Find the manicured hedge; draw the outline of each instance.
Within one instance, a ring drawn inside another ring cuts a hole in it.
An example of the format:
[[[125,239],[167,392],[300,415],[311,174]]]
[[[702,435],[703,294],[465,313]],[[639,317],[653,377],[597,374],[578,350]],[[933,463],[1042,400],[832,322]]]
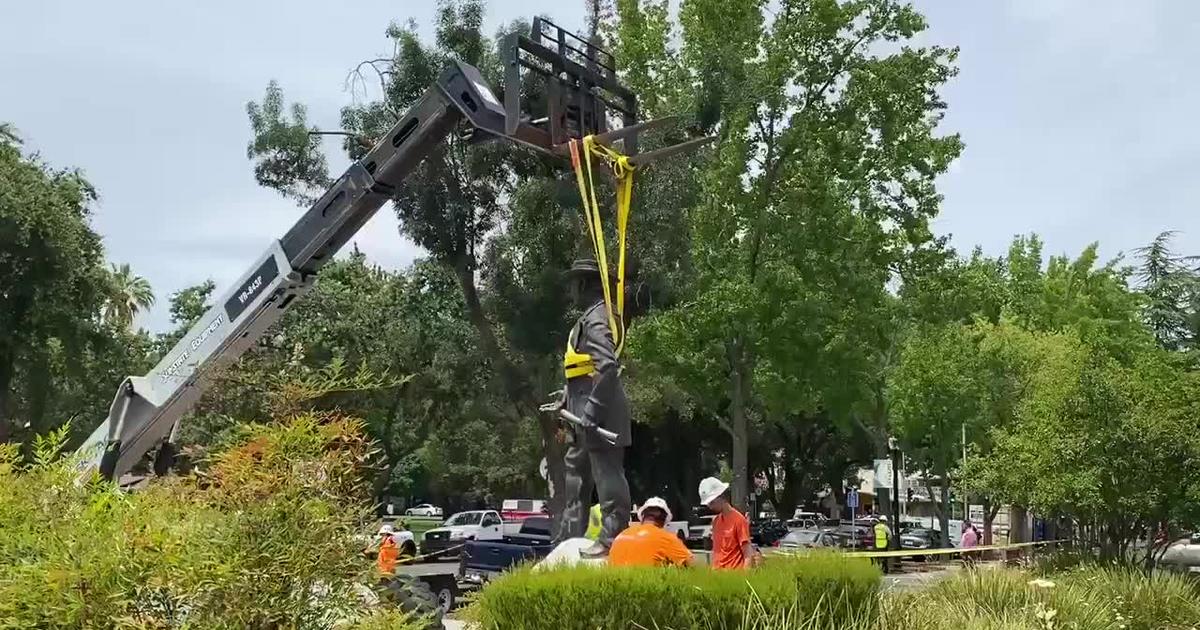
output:
[[[730,630],[756,626],[764,616],[795,622],[772,623],[772,628],[841,628],[847,618],[872,619],[878,603],[880,573],[867,561],[827,553],[797,558],[776,558],[751,571],[719,571],[708,569],[577,567],[538,572],[523,568],[498,578],[481,591],[469,614],[484,630],[581,630],[637,628],[686,630],[697,629]]]

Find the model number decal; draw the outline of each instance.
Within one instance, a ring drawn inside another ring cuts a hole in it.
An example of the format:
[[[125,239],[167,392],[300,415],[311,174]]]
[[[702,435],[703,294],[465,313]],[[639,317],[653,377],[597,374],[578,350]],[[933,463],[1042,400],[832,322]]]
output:
[[[236,321],[248,307],[252,305],[268,286],[273,281],[279,276],[279,267],[274,257],[269,257],[229,296],[225,303],[226,316],[230,322]]]

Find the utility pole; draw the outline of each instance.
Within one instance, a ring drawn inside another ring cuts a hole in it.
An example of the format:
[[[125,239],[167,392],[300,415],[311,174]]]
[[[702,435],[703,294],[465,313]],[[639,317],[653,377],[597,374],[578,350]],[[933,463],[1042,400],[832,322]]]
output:
[[[967,458],[966,428],[964,422],[961,427],[962,443],[962,466],[965,467]],[[969,520],[969,514],[968,499],[966,491],[960,486],[960,491],[962,495],[963,507],[963,520]]]
[[[899,550],[900,512],[900,487],[899,483],[900,453],[895,437],[889,437],[888,443],[892,464],[892,476],[891,503],[893,535],[889,539],[889,547],[894,550]]]

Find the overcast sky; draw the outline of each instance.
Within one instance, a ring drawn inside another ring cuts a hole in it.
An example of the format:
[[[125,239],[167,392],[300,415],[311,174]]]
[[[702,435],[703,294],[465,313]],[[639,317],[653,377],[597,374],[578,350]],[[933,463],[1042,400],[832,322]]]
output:
[[[222,292],[303,210],[255,184],[245,150],[249,134],[244,104],[261,97],[268,80],[278,79],[287,97],[307,104],[311,123],[336,129],[339,109],[353,98],[343,87],[347,72],[356,62],[391,50],[383,32],[389,21],[413,18],[428,34],[433,2],[318,2],[312,1],[167,3],[144,0],[101,2],[7,2],[0,31],[0,120],[14,123],[28,144],[56,165],[81,167],[101,193],[93,224],[104,238],[110,260],[127,263],[150,280],[160,302],[141,322],[155,331],[167,327],[166,298],[172,292],[212,277]],[[1200,3],[1192,1],[1063,0],[917,1],[932,23],[922,42],[961,46],[960,74],[944,92],[950,107],[944,128],[963,133],[967,152],[940,184],[947,201],[934,227],[965,251],[978,244],[991,254],[1002,253],[1013,234],[1038,232],[1051,253],[1075,253],[1092,241],[1100,241],[1105,259],[1144,244],[1164,229],[1179,229],[1178,249],[1200,255],[1200,178],[1194,173],[1200,160],[1200,88],[1192,70],[1200,56]],[[420,251],[397,235],[395,215],[385,209],[360,233],[355,242],[374,261],[393,268],[410,262]],[[547,14],[569,29],[583,26],[583,0],[491,0],[488,32],[518,17]],[[335,174],[346,166],[338,151],[329,152]]]

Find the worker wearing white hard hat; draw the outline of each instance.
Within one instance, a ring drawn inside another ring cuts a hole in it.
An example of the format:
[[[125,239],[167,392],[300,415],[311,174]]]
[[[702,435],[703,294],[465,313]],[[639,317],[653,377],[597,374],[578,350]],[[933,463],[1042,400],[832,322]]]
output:
[[[383,524],[380,528],[377,535],[380,537],[379,548],[377,554],[377,567],[380,573],[386,576],[394,573],[399,555],[399,549],[393,537],[395,530],[391,524]]]
[[[616,566],[688,566],[691,562],[692,556],[678,537],[665,530],[666,523],[670,521],[672,513],[665,501],[659,497],[650,497],[637,511],[639,523],[632,525],[624,530],[615,538],[609,554],[609,564]]]

